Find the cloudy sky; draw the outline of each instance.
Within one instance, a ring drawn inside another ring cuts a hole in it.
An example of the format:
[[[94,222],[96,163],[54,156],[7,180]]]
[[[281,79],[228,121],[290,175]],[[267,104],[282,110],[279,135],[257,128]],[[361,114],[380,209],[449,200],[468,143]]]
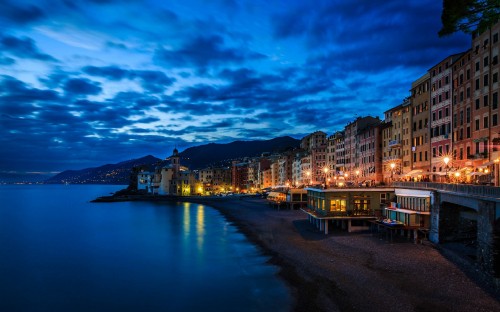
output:
[[[225,143],[237,140],[267,139],[287,135],[298,138],[319,129],[329,134],[341,129],[357,116],[383,116],[384,111],[400,103],[409,93],[411,83],[446,56],[466,50],[470,44],[470,37],[462,34],[438,39],[442,2],[434,0],[353,0],[347,1],[285,0],[189,0],[125,1],[103,0],[0,0],[0,122],[1,134],[0,172],[52,172],[96,166],[140,157],[150,154],[162,158],[168,156],[176,145],[179,150],[210,142]]]

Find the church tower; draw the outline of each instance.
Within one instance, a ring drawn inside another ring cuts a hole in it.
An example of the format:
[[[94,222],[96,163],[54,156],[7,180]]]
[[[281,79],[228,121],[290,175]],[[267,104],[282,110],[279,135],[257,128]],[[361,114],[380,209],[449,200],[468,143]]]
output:
[[[173,170],[176,175],[179,173],[180,167],[180,157],[177,149],[175,148],[174,148],[172,156],[170,157],[171,159],[171,166]]]

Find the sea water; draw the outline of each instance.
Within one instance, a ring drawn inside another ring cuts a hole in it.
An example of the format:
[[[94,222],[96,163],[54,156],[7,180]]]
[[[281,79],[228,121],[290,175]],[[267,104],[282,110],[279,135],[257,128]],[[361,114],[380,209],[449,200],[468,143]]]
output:
[[[284,283],[276,277],[277,268],[267,263],[268,259],[216,210],[208,206],[187,203],[145,202],[89,203],[92,199],[125,188],[122,186],[86,185],[0,185],[0,311],[237,311],[290,311],[291,297]]]

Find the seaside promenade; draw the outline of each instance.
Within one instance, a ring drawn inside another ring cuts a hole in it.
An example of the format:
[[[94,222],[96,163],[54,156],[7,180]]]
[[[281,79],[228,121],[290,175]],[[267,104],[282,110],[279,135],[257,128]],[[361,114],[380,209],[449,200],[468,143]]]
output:
[[[299,210],[277,210],[270,207],[265,199],[249,196],[230,196],[226,197],[134,197],[127,200],[168,200],[185,201],[206,205],[216,209],[232,222],[253,242],[262,248],[263,252],[271,257],[271,262],[281,268],[279,275],[286,281],[295,300],[294,311],[496,311],[500,311],[500,294],[474,266],[472,262],[453,251],[427,242],[423,244],[415,244],[405,239],[391,241],[370,231],[353,233],[335,230],[326,235],[310,224],[305,213]]]

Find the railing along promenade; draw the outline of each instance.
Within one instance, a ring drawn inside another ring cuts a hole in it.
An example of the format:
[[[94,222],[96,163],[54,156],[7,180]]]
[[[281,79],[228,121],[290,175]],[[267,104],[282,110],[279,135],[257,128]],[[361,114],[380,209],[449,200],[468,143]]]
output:
[[[393,182],[394,187],[434,190],[435,190],[466,195],[468,196],[483,197],[495,198],[500,199],[500,187],[488,186],[481,185],[461,184],[445,183],[423,182]]]

